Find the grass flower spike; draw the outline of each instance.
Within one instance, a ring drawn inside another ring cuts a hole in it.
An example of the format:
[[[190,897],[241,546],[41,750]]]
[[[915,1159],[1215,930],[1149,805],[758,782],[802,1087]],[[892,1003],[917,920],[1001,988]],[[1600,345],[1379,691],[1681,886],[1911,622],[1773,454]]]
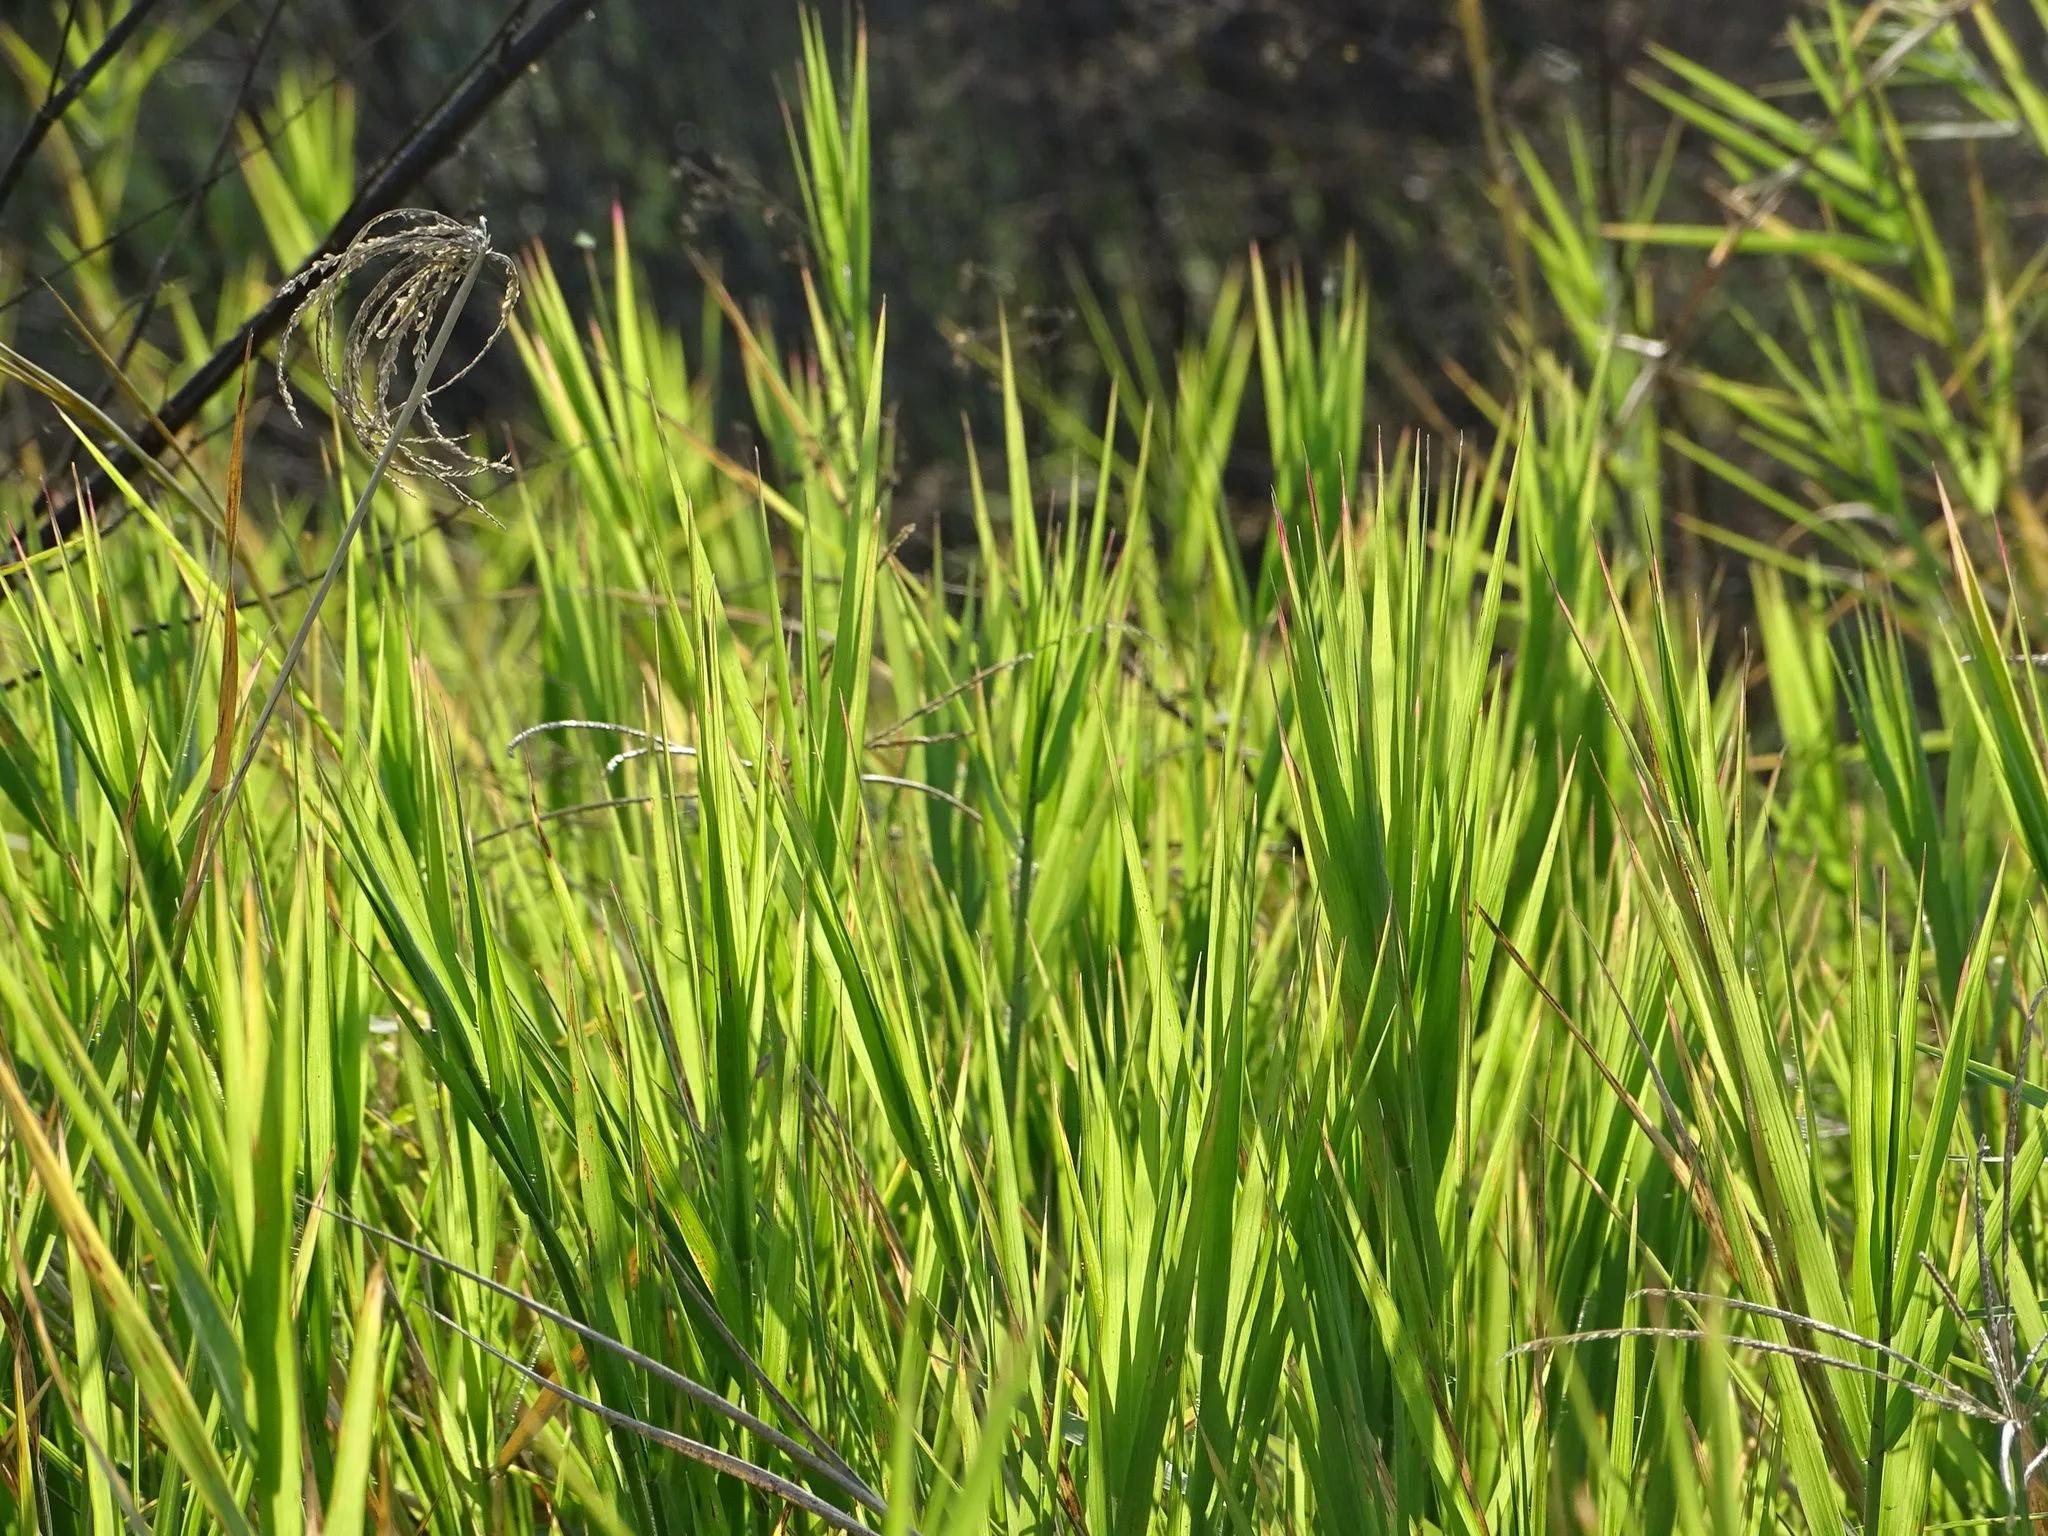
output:
[[[331,589],[343,571],[382,480],[396,460],[441,484],[472,507],[480,505],[454,483],[456,477],[491,467],[445,436],[426,406],[434,394],[473,367],[483,348],[438,386],[433,381],[450,337],[482,269],[495,263],[505,275],[498,321],[485,347],[503,330],[518,286],[510,260],[491,249],[483,220],[473,229],[433,212],[399,209],[371,222],[347,249],[308,272],[310,291],[288,326],[280,346],[279,388],[292,407],[282,359],[293,331],[310,315],[320,347],[320,366],[337,406],[362,444],[378,456],[252,725],[235,773],[214,805],[190,866],[172,950],[181,959],[201,882],[220,830],[259,752],[268,724],[281,702]],[[390,264],[345,328],[340,371],[333,364],[334,311],[348,277],[388,257]],[[413,363],[413,379],[395,412],[388,403],[401,358],[409,350]],[[365,397],[361,378],[372,354],[376,358],[374,390]],[[422,435],[408,437],[415,419],[426,423]]]
[[[472,370],[505,329],[519,296],[517,269],[511,259],[491,248],[485,220],[470,226],[431,210],[399,209],[371,221],[347,248],[309,268],[295,283],[306,292],[281,336],[277,365],[279,392],[295,421],[300,420],[286,367],[292,336],[303,326],[309,330],[318,367],[350,432],[369,453],[390,456],[403,471],[434,480],[471,507],[482,507],[459,483],[477,472],[510,469],[506,461],[479,457],[449,435],[434,416],[433,399]],[[503,283],[494,327],[466,363],[435,381],[428,360],[438,320],[447,310],[452,297],[486,267],[495,269]],[[374,286],[337,331],[343,291],[358,274],[379,270]],[[415,382],[426,380],[407,420],[409,392],[396,390],[401,368],[409,359]]]

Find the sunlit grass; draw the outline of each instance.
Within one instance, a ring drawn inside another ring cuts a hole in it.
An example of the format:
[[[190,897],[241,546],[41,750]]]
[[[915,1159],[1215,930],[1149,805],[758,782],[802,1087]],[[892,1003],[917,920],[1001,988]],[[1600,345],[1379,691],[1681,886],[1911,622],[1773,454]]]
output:
[[[1767,139],[1852,231],[1768,244],[1818,272],[1807,363],[1770,341],[1775,383],[1708,378],[1623,337],[1661,331],[1652,290],[1619,287],[1616,253],[1693,238],[1656,220],[1656,167],[1629,224],[1602,233],[1528,156],[1531,241],[1574,361],[1528,344],[1489,441],[1434,445],[1370,430],[1365,280],[1348,269],[1325,299],[1254,263],[1167,371],[1087,297],[1111,388],[1083,407],[1042,397],[1001,345],[1002,438],[972,444],[967,548],[896,539],[887,319],[868,278],[866,61],[810,28],[791,128],[812,235],[807,334],[772,338],[719,289],[714,333],[740,357],[762,459],[722,451],[718,362],[664,321],[618,222],[586,315],[532,250],[511,341],[537,405],[517,475],[459,479],[489,519],[369,481],[382,438],[330,437],[334,482],[304,538],[240,481],[240,426],[192,445],[161,508],[11,570],[0,667],[0,1532],[281,1531],[1737,1531],[2018,1527],[2048,1494],[2043,1468],[2041,1035],[2048,770],[2028,571],[1987,539],[2023,493],[1998,389],[1885,401],[1862,330],[1910,301],[1957,362],[2011,382],[2019,322],[1937,275],[1925,219],[1857,156],[1901,153],[1878,92],[1851,98],[1827,141],[1674,60],[1673,106],[1758,155]],[[1747,648],[1659,574],[1667,452],[1707,456],[1636,383],[1651,365],[1736,409],[1811,484],[1774,492],[1816,543],[1759,545]],[[281,259],[353,160],[338,114],[253,179]],[[1277,466],[1271,536],[1246,563],[1220,497],[1222,452],[1243,433]],[[1874,240],[1906,243],[1919,297],[1854,277]],[[370,520],[322,603],[306,589],[359,496]],[[1820,78],[1896,44],[1846,30],[1807,45]],[[2032,123],[2018,65],[1968,98]],[[306,645],[266,731],[255,715],[314,604]],[[315,406],[350,391],[290,357]],[[8,389],[63,389],[1,352]],[[1850,478],[1872,517],[1820,512]]]

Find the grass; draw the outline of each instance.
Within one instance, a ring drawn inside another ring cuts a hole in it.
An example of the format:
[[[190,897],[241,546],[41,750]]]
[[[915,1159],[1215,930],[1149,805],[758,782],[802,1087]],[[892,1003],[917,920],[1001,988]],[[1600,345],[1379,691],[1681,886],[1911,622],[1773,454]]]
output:
[[[1348,269],[1321,305],[1257,261],[1166,366],[1083,296],[1113,389],[1087,406],[1042,397],[1001,346],[1002,440],[975,444],[968,540],[911,567],[892,531],[887,317],[868,280],[866,70],[811,27],[790,131],[812,235],[809,332],[778,340],[714,284],[703,344],[688,347],[640,286],[620,222],[585,316],[535,249],[511,332],[540,423],[515,475],[401,492],[381,470],[477,464],[443,438],[393,450],[391,396],[294,353],[299,393],[371,424],[328,439],[332,486],[295,508],[244,475],[245,409],[221,410],[154,487],[120,484],[128,525],[13,564],[0,642],[0,1532],[28,1532],[1371,1531],[2023,1529],[2046,1506],[2040,989],[2048,983],[2048,761],[2019,425],[2039,273],[1987,233],[1972,290],[1890,155],[1912,155],[1877,70],[1942,72],[1966,49],[1959,15],[1894,34],[1833,10],[1800,46],[1833,117],[1822,132],[1675,60],[1661,91],[1753,173],[1773,155],[1837,222],[1767,240],[1785,312],[1748,318],[1762,367],[1744,380],[1621,339],[1665,332],[1643,252],[1704,241],[1656,213],[1669,160],[1641,168],[1627,222],[1601,221],[1582,142],[1555,182],[1526,144],[1523,221],[1564,351],[1528,340],[1490,441],[1433,445],[1369,430],[1364,279]],[[1665,492],[1682,460],[1751,480],[1807,542],[1748,538],[1756,623],[1718,635],[1707,601],[1664,585]],[[248,179],[287,264],[352,162],[342,109]],[[1273,531],[1248,564],[1219,501],[1221,451],[1244,432],[1277,464]],[[2048,122],[1982,9],[1963,91],[1985,114]],[[1687,433],[1670,393],[1720,402],[1792,475],[1773,484]],[[717,346],[736,347],[764,454],[742,464],[720,450]],[[1917,397],[1888,396],[1876,326],[1925,320]],[[89,456],[112,423],[11,351],[7,379],[64,405]],[[116,302],[94,266],[83,321]],[[367,548],[337,536],[360,501]],[[1904,248],[1905,287],[1871,264]]]

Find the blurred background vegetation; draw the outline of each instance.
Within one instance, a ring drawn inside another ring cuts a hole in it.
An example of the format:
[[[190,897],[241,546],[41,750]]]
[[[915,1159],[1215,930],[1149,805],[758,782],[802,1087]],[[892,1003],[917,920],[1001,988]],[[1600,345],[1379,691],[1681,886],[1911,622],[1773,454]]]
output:
[[[1763,86],[1790,74],[1784,0],[1486,0],[937,0],[878,0],[864,8],[874,66],[874,287],[892,303],[892,391],[898,410],[897,518],[914,523],[960,505],[961,413],[988,427],[996,396],[972,360],[1005,307],[1016,326],[1021,365],[1055,393],[1080,393],[1100,376],[1099,352],[1076,310],[1076,280],[1113,295],[1162,354],[1199,327],[1249,239],[1278,264],[1334,281],[1355,241],[1373,301],[1372,421],[1453,431],[1478,425],[1478,410],[1442,362],[1502,388],[1501,315],[1540,313],[1499,214],[1497,184],[1518,178],[1508,143],[1521,133],[1548,155],[1568,112],[1597,136],[1604,216],[1617,217],[1623,162],[1653,160],[1670,115],[1630,82],[1652,44],[1666,45],[1739,83]],[[485,212],[502,239],[602,239],[618,199],[659,309],[693,317],[704,299],[692,252],[717,264],[733,291],[765,303],[785,335],[801,330],[799,208],[780,110],[797,50],[796,7],[743,0],[681,5],[602,0],[413,197],[462,217]],[[275,100],[285,71],[344,82],[353,103],[356,164],[375,165],[488,43],[511,7],[388,0],[161,0],[150,16],[148,131],[130,148],[112,260],[115,290],[140,292],[160,263],[194,295],[220,294],[266,241],[241,176],[219,176],[227,126]],[[88,349],[38,282],[68,255],[62,159],[42,155],[0,225],[0,281],[24,350],[82,381],[100,374]],[[11,78],[0,96],[0,145],[18,141],[60,35],[105,28],[102,0],[12,6]],[[1272,468],[1249,441],[1233,450],[1225,487],[1250,529],[1263,524]],[[502,355],[466,405],[488,417],[519,411],[524,388]],[[59,429],[17,397],[0,435],[15,463],[27,435]],[[1693,187],[1701,161],[1682,165],[1673,185]],[[73,120],[79,154],[117,149],[93,144]],[[191,191],[217,177],[188,224]]]
[[[1417,427],[1444,439],[1485,434],[1545,348],[1577,367],[1677,328],[1684,354],[1656,380],[1658,432],[1682,440],[1659,474],[1674,579],[1746,618],[1747,568],[1711,552],[1823,535],[1792,514],[1872,508],[1886,526],[1935,516],[1937,460],[1968,441],[1998,462],[1973,480],[2033,530],[2025,472],[2048,444],[2014,437],[2046,381],[2030,347],[1987,364],[1981,329],[2002,312],[2022,336],[2041,275],[2025,262],[2048,234],[2037,174],[2048,122],[2031,75],[2047,54],[2040,0],[1969,6],[1973,29],[1921,36],[1876,100],[1839,116],[1838,59],[1859,70],[1940,8],[1926,3],[1850,7],[1749,0],[878,0],[858,11],[873,55],[873,290],[891,304],[892,519],[967,535],[963,428],[996,429],[995,325],[1006,314],[1042,446],[1073,448],[1055,423],[1094,419],[1110,353],[1147,387],[1173,376],[1176,350],[1206,334],[1251,249],[1332,299],[1355,252],[1370,301],[1369,445]],[[279,251],[312,249],[314,227],[542,3],[431,5],[414,0],[143,0],[147,19],[26,171],[0,220],[0,337],[107,398],[107,372],[64,305],[82,303],[102,336],[165,348],[164,390],[268,293]],[[740,358],[717,344],[704,273],[715,272],[781,337],[802,335],[802,205],[788,166],[796,7],[737,0],[682,5],[597,0],[407,198],[553,248],[574,306],[619,205],[657,312],[702,341],[719,389],[721,446],[748,462],[756,450]],[[75,68],[127,9],[102,0],[28,0],[9,14],[0,147],[18,143],[61,44]],[[1808,420],[1799,398],[1827,388],[1828,310],[1847,302],[1866,395],[1908,428],[1917,473],[1872,463],[1851,423]],[[1275,468],[1255,433],[1228,435],[1221,490],[1250,561],[1269,521]],[[0,459],[32,477],[62,466],[61,426],[17,393],[0,403]],[[1799,196],[1710,278],[1707,250],[1803,145]],[[519,370],[501,353],[464,382],[458,415],[511,430],[529,406]],[[260,428],[253,445],[270,485],[311,494],[323,483],[317,444]],[[1263,381],[1251,370],[1241,408],[1258,420]],[[104,313],[79,291],[83,246]],[[2014,279],[2001,304],[1987,303],[1986,273]],[[276,171],[245,162],[274,139]]]

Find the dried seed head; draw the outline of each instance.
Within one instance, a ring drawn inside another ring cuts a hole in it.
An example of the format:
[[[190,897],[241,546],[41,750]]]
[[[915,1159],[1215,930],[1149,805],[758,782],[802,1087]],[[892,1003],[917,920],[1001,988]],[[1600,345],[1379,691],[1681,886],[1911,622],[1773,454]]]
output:
[[[346,248],[311,265],[288,287],[306,290],[279,343],[278,389],[295,421],[299,419],[285,370],[291,334],[308,322],[318,368],[352,434],[371,454],[382,454],[396,434],[398,414],[410,386],[397,383],[401,360],[409,353],[414,374],[424,367],[438,321],[474,264],[495,267],[501,276],[502,296],[493,330],[467,362],[428,385],[415,411],[410,432],[392,449],[393,468],[438,482],[466,504],[483,509],[459,482],[482,471],[510,469],[506,461],[479,458],[443,430],[431,412],[434,397],[467,374],[505,329],[519,292],[515,264],[490,246],[485,221],[470,226],[429,210],[399,209],[372,219]],[[336,351],[336,316],[344,286],[365,269],[381,269],[373,286],[347,319]]]

